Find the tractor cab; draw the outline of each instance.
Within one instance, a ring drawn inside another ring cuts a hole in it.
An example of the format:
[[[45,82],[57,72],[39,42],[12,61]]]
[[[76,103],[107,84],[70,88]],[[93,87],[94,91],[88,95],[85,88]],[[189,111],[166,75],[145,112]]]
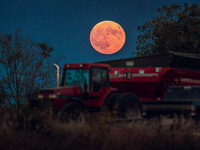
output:
[[[62,77],[61,87],[70,86],[77,86],[77,85],[81,87],[82,94],[94,92],[98,92],[101,88],[109,87],[110,85],[108,70],[109,66],[104,64],[66,64],[67,65],[64,65],[63,79]]]
[[[86,63],[71,63],[69,64],[65,64],[63,68],[64,68],[63,73],[61,84],[57,88],[45,89],[40,90],[38,97],[40,101],[45,101],[49,100],[53,102],[54,108],[57,112],[58,111],[65,105],[72,102],[81,104],[88,108],[93,109],[98,109],[103,105],[104,101],[109,94],[113,91],[116,91],[116,89],[110,87],[109,73],[109,68],[110,66],[106,64]]]

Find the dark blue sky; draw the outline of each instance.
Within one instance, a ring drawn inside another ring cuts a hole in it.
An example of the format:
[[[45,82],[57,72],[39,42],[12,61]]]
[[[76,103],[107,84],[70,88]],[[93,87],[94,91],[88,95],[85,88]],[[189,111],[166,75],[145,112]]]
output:
[[[187,3],[191,4],[195,3],[200,4],[200,0],[0,0],[0,31],[2,34],[9,33],[14,33],[19,28],[23,34],[28,34],[31,39],[42,42],[45,41],[61,54],[66,56],[64,62],[91,62],[124,58],[131,57],[132,53],[136,47],[136,41],[139,34],[137,30],[137,25],[143,25],[147,21],[152,19],[156,14],[156,9],[162,7],[163,5],[178,4],[182,4]],[[111,20],[120,24],[126,33],[126,41],[124,47],[117,53],[110,55],[104,55],[95,51],[90,44],[89,37],[91,29],[99,22],[103,21],[106,20]]]

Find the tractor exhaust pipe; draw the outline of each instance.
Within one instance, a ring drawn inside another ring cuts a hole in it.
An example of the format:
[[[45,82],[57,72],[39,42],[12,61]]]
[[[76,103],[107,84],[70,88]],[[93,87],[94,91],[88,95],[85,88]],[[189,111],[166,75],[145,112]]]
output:
[[[56,67],[57,71],[57,89],[59,86],[59,82],[60,76],[59,78],[60,74],[59,76],[60,72],[60,70],[58,65],[54,63],[53,65]]]

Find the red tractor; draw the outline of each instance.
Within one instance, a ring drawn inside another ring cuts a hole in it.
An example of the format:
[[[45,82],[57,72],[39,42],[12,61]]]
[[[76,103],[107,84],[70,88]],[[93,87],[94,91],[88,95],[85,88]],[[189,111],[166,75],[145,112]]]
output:
[[[116,102],[117,96],[117,89],[110,87],[109,70],[110,66],[106,64],[84,63],[71,63],[69,64],[65,64],[64,67],[62,79],[61,84],[57,84],[57,88],[44,89],[40,90],[38,97],[39,103],[46,105],[51,104],[55,112],[60,112],[61,116],[65,116],[74,118],[81,113],[86,112],[94,112],[99,111],[104,105],[108,110],[112,111]],[[59,68],[56,64],[57,69],[58,69],[57,73],[59,72]],[[59,76],[56,78],[59,79]]]

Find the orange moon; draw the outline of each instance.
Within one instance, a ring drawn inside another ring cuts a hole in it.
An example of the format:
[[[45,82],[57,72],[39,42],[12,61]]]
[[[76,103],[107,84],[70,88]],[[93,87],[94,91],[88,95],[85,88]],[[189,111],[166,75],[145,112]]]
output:
[[[123,47],[126,38],[125,33],[123,29],[118,23],[111,21],[103,21],[95,25],[91,31],[90,36],[90,41],[93,48],[97,51],[103,54],[112,54],[117,52]]]

